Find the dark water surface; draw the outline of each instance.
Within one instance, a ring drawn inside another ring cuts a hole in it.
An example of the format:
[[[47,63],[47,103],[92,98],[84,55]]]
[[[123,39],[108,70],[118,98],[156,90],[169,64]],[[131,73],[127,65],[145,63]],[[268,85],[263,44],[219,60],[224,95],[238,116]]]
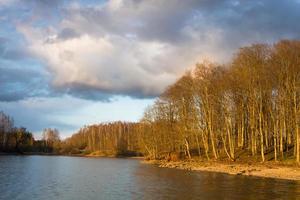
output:
[[[139,160],[133,159],[93,158],[68,157],[58,156],[0,156],[0,200],[35,200],[39,199],[48,200],[64,199],[62,200],[109,199],[177,199],[183,200],[194,199],[202,199],[206,200],[215,199],[256,199],[300,199],[300,183],[273,179],[248,177],[244,176],[234,176],[217,173],[203,172],[193,172],[175,169],[159,168],[155,166],[146,164],[141,164]]]

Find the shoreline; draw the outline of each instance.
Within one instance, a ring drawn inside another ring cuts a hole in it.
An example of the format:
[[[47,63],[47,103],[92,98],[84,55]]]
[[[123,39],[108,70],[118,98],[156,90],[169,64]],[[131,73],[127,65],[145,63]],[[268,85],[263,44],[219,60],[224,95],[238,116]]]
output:
[[[11,153],[4,152],[0,152],[0,156],[57,156],[74,157],[91,158],[125,158],[140,159],[144,159],[144,157],[140,156],[131,156],[113,155],[101,155],[83,154],[65,154],[47,153],[41,153],[27,152],[21,153],[9,152]]]
[[[271,162],[261,163],[253,163],[249,164],[234,162],[210,161],[177,161],[153,160],[147,161],[141,162],[148,164],[153,164],[163,168],[172,168],[184,170],[195,171],[210,172],[223,173],[231,175],[251,176],[265,178],[272,178],[286,180],[296,181],[300,182],[300,168],[295,166],[286,166]]]

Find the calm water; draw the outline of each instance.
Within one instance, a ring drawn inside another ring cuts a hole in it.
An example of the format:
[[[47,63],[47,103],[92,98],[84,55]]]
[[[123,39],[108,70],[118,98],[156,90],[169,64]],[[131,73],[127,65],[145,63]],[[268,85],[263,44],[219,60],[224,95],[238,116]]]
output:
[[[71,157],[29,156],[0,156],[0,199],[9,200],[13,199],[26,200],[30,200],[41,199],[45,200],[66,199],[70,200],[99,199],[176,199],[184,200],[189,199],[266,199],[300,199],[300,183],[272,179],[237,176],[233,176],[215,173],[203,172],[193,172],[173,169],[159,168],[152,165],[140,164],[139,160],[132,159],[86,158]]]

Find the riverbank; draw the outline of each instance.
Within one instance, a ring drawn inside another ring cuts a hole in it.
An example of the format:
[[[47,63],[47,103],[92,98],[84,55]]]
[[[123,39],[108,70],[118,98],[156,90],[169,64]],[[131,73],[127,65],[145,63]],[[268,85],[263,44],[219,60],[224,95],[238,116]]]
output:
[[[92,154],[65,154],[51,153],[33,152],[25,152],[21,153],[11,152],[0,152],[0,156],[59,156],[76,157],[93,158],[126,158],[139,159],[143,160],[145,158],[141,156],[118,155],[114,155],[100,154],[90,153]]]
[[[153,160],[149,161],[143,161],[144,163],[153,164],[157,165],[159,167],[174,168],[186,170],[214,172],[230,174],[231,175],[238,175],[253,176],[271,178],[290,180],[296,181],[300,181],[300,168],[296,166],[288,166],[272,162],[258,163],[246,163],[248,164],[235,162],[205,161],[179,161],[173,162],[175,161]]]

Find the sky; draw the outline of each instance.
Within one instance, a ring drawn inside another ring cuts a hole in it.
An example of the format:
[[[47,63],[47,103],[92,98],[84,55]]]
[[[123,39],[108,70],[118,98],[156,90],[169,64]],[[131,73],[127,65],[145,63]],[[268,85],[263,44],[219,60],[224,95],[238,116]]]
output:
[[[38,137],[44,128],[58,128],[63,138],[69,136],[85,125],[119,120],[126,121],[137,121],[142,117],[144,109],[153,103],[166,87],[174,82],[183,74],[197,63],[206,60],[222,63],[228,62],[239,47],[255,43],[273,43],[282,39],[300,39],[300,0],[173,0],[66,0],[0,0],[0,109],[13,117],[16,126],[24,126]]]

